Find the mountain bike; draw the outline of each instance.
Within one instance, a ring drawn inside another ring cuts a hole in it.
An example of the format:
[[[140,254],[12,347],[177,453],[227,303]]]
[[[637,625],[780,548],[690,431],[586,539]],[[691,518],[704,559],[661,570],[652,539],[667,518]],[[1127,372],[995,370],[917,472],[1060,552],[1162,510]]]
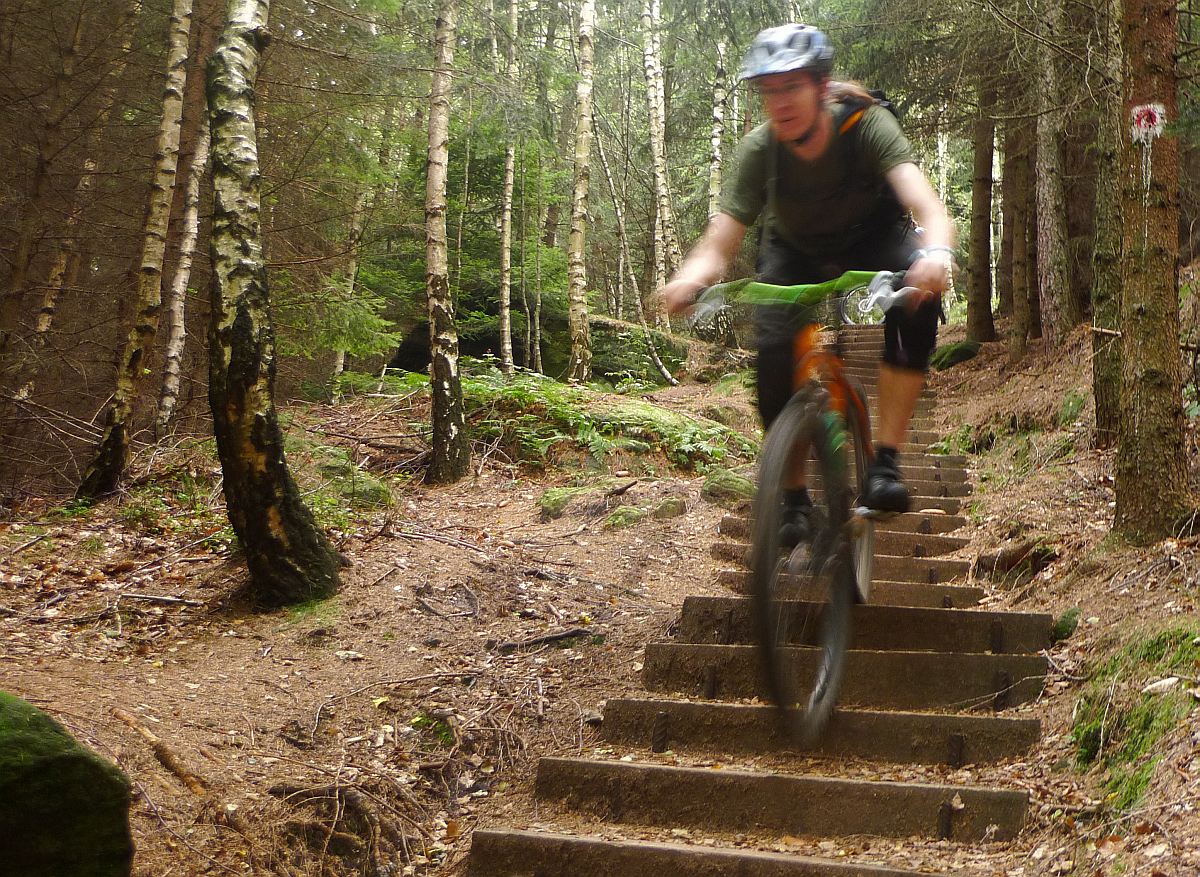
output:
[[[754,500],[751,556],[753,611],[767,690],[792,736],[802,745],[811,745],[822,733],[833,711],[841,687],[853,604],[869,600],[874,550],[874,522],[880,516],[860,504],[866,490],[867,470],[874,456],[864,389],[846,370],[837,336],[832,346],[820,343],[824,327],[815,321],[805,326],[795,338],[794,394],[767,433],[760,456],[759,481]],[[900,301],[909,290],[897,287],[903,273],[850,272],[827,283],[784,287],[744,280],[711,288],[697,299],[702,310],[733,297],[758,304],[789,304],[811,309],[833,295],[866,287],[863,312],[876,308],[885,311]],[[793,546],[784,544],[785,490],[802,481],[814,503],[804,538]]]

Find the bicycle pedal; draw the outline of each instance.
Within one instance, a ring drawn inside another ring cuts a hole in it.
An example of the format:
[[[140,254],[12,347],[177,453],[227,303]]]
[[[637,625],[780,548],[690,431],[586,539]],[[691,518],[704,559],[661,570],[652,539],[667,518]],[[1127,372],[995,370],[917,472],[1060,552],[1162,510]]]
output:
[[[873,509],[866,506],[858,506],[853,511],[853,516],[857,519],[863,519],[875,521],[886,521],[898,515],[898,512]]]

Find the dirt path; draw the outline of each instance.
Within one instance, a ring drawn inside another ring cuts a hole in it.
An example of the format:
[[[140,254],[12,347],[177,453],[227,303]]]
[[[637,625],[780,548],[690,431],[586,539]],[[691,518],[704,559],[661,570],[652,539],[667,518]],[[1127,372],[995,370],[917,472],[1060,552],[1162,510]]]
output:
[[[138,875],[222,873],[369,874],[369,838],[382,837],[406,873],[460,873],[477,820],[538,823],[539,805],[529,793],[537,757],[606,748],[593,724],[607,697],[638,689],[646,644],[667,634],[687,594],[722,596],[708,551],[725,510],[700,498],[700,475],[632,470],[626,457],[608,475],[636,483],[612,502],[650,506],[671,495],[685,500],[685,515],[605,530],[600,508],[581,507],[547,521],[536,504],[546,489],[570,483],[580,470],[518,471],[493,462],[477,478],[448,489],[398,486],[393,507],[354,515],[324,510],[353,565],[337,600],[291,612],[253,614],[227,600],[243,574],[224,539],[211,460],[200,454],[151,467],[158,505],[142,502],[148,488],[83,514],[26,506],[0,525],[0,686],[41,706],[125,769],[136,785],[134,824]],[[937,841],[855,841],[910,869],[986,875],[1200,873],[1200,826],[1192,803],[1200,786],[1200,735],[1194,713],[1136,761],[1152,767],[1134,817],[1119,819],[1103,806],[1116,767],[1075,768],[1071,718],[1094,668],[1148,631],[1195,627],[1196,547],[1190,539],[1136,551],[1105,541],[1111,518],[1111,458],[1087,448],[1087,403],[1073,425],[1058,429],[1057,417],[1069,389],[1087,386],[1082,340],[1067,355],[1031,356],[1019,371],[1007,370],[998,348],[937,378],[941,429],[963,440],[977,480],[969,555],[1034,538],[1059,557],[1032,579],[984,583],[989,605],[1059,614],[1074,605],[1085,608],[1077,635],[1052,651],[1047,693],[1027,714],[1043,719],[1042,743],[1027,757],[989,770],[1032,793],[1031,823],[1013,843],[969,849]],[[113,710],[128,711],[209,784],[205,795],[190,791]],[[748,396],[716,399],[696,385],[653,394],[666,407],[749,406]],[[839,854],[794,837],[742,838],[762,847]],[[1112,688],[1114,710],[1152,680],[1132,672]],[[308,413],[308,423],[344,432],[339,413]],[[570,640],[538,643],[537,638],[574,628],[588,631]],[[907,769],[939,782],[952,772],[929,767]],[[880,769],[863,763],[851,769],[877,776]]]

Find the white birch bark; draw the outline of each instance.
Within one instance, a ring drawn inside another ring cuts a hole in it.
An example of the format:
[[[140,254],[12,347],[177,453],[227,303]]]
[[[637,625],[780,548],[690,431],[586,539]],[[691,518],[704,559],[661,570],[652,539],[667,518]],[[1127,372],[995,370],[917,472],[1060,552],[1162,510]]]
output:
[[[450,98],[456,14],[454,0],[442,0],[439,7],[435,36],[435,54],[430,103],[426,192],[426,280],[431,334],[432,458],[425,479],[431,483],[453,483],[466,475],[469,465],[469,450],[458,361],[458,339],[449,280],[446,219]]]
[[[143,231],[143,244],[135,296],[135,318],[119,358],[114,395],[106,415],[104,435],[79,488],[79,496],[97,497],[114,491],[127,468],[130,452],[133,408],[160,321],[162,299],[161,282],[172,196],[176,178],[192,8],[192,0],[174,0],[169,29],[167,66],[162,113],[156,146],[153,172]]]
[[[198,236],[201,181],[207,167],[210,142],[208,123],[204,121],[198,133],[192,165],[188,168],[183,220],[183,231],[179,248],[179,259],[167,296],[166,309],[168,317],[168,339],[165,356],[163,383],[156,417],[155,434],[159,439],[166,435],[174,416],[180,388],[182,357],[186,335],[185,315],[186,311],[186,292],[189,286]]]
[[[515,142],[510,131],[510,138],[506,146],[504,171],[502,185],[502,205],[500,231],[501,263],[499,301],[499,320],[501,369],[504,374],[512,374],[514,369],[512,341],[511,304],[512,272],[512,216],[516,151]],[[508,83],[515,91],[518,77],[518,63],[516,43],[518,20],[517,0],[508,0],[508,58],[506,76]]]
[[[255,86],[262,52],[268,42],[268,0],[229,0],[225,32],[210,60],[207,92],[210,111],[212,172],[214,196],[213,223],[210,246],[212,261],[209,338],[209,396],[228,515],[248,564],[253,599],[266,607],[327,598],[338,590],[339,558],[304,502],[286,464],[281,433],[274,405],[275,349],[263,248],[258,140],[254,111]]]
[[[708,194],[708,214],[710,218],[717,213],[722,179],[723,145],[725,125],[725,115],[729,94],[727,79],[726,60],[727,45],[723,39],[717,43],[717,55],[718,63],[714,83]]]
[[[595,0],[581,0],[579,12],[578,48],[579,80],[576,91],[576,121],[574,183],[568,244],[568,323],[571,342],[571,353],[567,376],[569,381],[585,382],[590,379],[592,354],[588,315],[586,266],[584,256],[590,176],[590,154],[592,134],[593,46],[592,40],[595,14]]]
[[[632,267],[632,261],[629,256],[629,248],[624,211],[603,146],[602,137],[596,136],[597,150],[613,204],[617,226],[620,249],[619,268],[627,267],[630,286],[636,291],[634,297],[637,302],[637,316],[650,357],[656,368],[670,386],[677,386],[678,382],[664,365],[655,347],[646,319],[640,296],[637,292],[637,280]]]
[[[679,246],[676,240],[665,152],[665,97],[657,34],[659,19],[658,0],[645,0],[641,17],[644,70],[646,85],[652,165],[658,219],[655,230],[656,274],[664,278],[674,273],[680,262]]]

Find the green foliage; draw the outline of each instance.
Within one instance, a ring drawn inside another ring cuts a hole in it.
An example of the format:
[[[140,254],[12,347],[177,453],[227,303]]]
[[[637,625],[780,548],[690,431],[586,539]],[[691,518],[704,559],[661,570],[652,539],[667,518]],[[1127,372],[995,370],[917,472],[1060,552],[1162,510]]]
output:
[[[960,342],[956,342],[939,346],[930,357],[930,364],[940,371],[972,358],[977,355],[982,346],[978,341],[967,340]]]
[[[60,507],[49,511],[46,516],[50,520],[61,520],[68,521],[85,519],[92,513],[93,505],[91,499],[73,499]]]
[[[284,629],[300,626],[328,627],[333,625],[342,612],[338,596],[329,598],[307,601],[287,608],[287,618],[283,625]]]
[[[1072,607],[1064,612],[1055,622],[1052,631],[1052,637],[1053,641],[1057,642],[1068,639],[1077,629],[1081,611],[1080,607]]]
[[[1058,424],[1062,429],[1075,423],[1081,413],[1086,401],[1086,394],[1076,389],[1072,389],[1067,392],[1062,401],[1058,415]]]
[[[603,525],[604,529],[617,529],[633,525],[644,521],[647,517],[646,510],[633,506],[622,505],[616,508],[607,517]]]
[[[752,499],[755,491],[754,484],[751,480],[732,471],[718,468],[711,471],[705,481],[700,494],[711,501],[721,504],[738,502]]]
[[[1101,761],[1109,769],[1108,801],[1117,811],[1126,812],[1137,805],[1157,763],[1154,753],[1158,742],[1192,712],[1191,696],[1177,689],[1161,693],[1141,693],[1144,681],[1152,676],[1195,675],[1200,666],[1200,631],[1194,628],[1175,628],[1134,642],[1103,664],[1096,672],[1075,708],[1071,731],[1079,764],[1085,766]]]
[[[419,711],[408,724],[419,733],[427,748],[440,749],[449,749],[454,747],[456,743],[456,737],[453,729],[444,718],[434,717]]]
[[[658,450],[677,466],[687,469],[709,466],[731,458],[748,459],[757,450],[754,444],[726,426],[672,412],[639,400],[627,400],[615,406],[605,406],[599,394],[583,388],[564,385],[540,375],[523,371],[506,378],[492,363],[464,360],[463,390],[473,438],[501,448],[510,460],[529,464],[546,462],[558,455],[584,451],[597,463],[616,453],[645,454]]]

